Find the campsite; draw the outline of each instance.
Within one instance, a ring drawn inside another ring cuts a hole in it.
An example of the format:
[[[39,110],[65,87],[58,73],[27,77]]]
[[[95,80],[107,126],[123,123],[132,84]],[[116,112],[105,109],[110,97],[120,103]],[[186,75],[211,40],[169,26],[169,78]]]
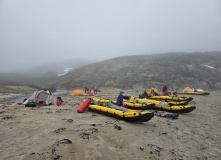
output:
[[[105,159],[110,160],[114,159],[119,160],[127,159],[174,160],[180,159],[187,160],[191,159],[198,160],[221,159],[220,116],[221,93],[220,76],[220,53],[173,53],[169,54],[149,55],[119,57],[83,66],[72,70],[64,75],[51,77],[41,76],[26,77],[26,75],[19,76],[7,74],[0,74],[0,125],[1,129],[0,136],[0,159],[7,160],[31,160],[47,159],[60,160],[73,159],[80,160],[84,159],[91,160]],[[89,97],[92,101],[82,113],[77,112]],[[124,92],[122,106],[116,106],[120,92]],[[209,68],[203,64],[207,62],[215,68]]]
[[[70,95],[70,93],[60,95],[63,101],[62,106],[53,105],[49,105],[33,107],[27,107],[23,104],[14,102],[0,104],[1,109],[0,113],[1,121],[0,125],[1,127],[1,140],[0,153],[3,159],[22,159],[26,160],[33,159],[88,159],[167,159],[220,159],[220,131],[220,100],[221,92],[213,92],[209,95],[204,96],[192,95],[197,108],[189,113],[180,114],[178,118],[172,120],[163,117],[155,116],[147,122],[133,122],[122,120],[86,109],[83,113],[77,113],[78,109],[85,99],[92,98],[116,100],[121,89],[111,88],[101,88],[101,92],[95,95],[88,94],[84,95]],[[124,91],[124,95],[132,95],[137,98],[144,90],[138,90],[129,89]]]
[[[44,1],[34,0],[1,0],[0,7],[0,52],[1,56],[0,71],[0,160],[221,160],[221,17],[221,0],[167,0],[108,0],[78,0],[70,1],[48,0]]]

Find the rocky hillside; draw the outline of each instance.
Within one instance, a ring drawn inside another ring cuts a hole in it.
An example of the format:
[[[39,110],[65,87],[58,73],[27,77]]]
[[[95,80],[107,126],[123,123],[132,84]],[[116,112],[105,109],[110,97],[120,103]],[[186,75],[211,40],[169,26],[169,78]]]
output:
[[[59,88],[65,88],[67,89],[74,88],[95,87],[93,86],[102,87],[120,87],[121,84],[125,85],[129,88],[145,88],[156,87],[158,88],[163,85],[167,85],[171,89],[177,90],[182,89],[187,86],[191,87],[200,88],[206,90],[212,90],[221,89],[221,52],[206,52],[202,53],[173,53],[161,54],[149,55],[131,56],[119,57],[88,65],[78,68],[74,70],[63,76],[59,77],[54,85]]]

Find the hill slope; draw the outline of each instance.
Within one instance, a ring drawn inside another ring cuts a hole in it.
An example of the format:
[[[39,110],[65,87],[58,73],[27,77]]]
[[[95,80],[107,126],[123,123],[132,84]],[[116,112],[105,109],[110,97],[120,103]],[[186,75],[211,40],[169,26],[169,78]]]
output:
[[[59,77],[55,85],[60,88],[64,88],[68,89],[73,88],[94,87],[95,85],[98,87],[118,87],[122,84],[126,85],[129,88],[143,88],[158,87],[166,84],[170,88],[181,89],[187,86],[209,90],[221,89],[221,52],[206,52],[204,53],[172,53],[152,55],[128,56],[123,57],[119,57],[88,65],[78,68],[74,70],[63,76]]]
[[[67,69],[69,70],[79,68],[77,67],[83,66],[90,63],[95,62],[95,60],[84,59],[80,59],[74,58],[76,59],[72,59],[64,61],[59,61],[57,62],[40,65],[40,63],[38,67],[34,67],[30,66],[25,69],[25,70],[13,73],[9,73],[5,72],[0,73],[0,85],[4,85],[2,86],[9,85],[23,85],[30,86],[36,88],[46,88],[50,85],[52,90],[53,88],[53,84],[56,80],[59,74],[62,75],[66,74],[69,71],[64,71]]]

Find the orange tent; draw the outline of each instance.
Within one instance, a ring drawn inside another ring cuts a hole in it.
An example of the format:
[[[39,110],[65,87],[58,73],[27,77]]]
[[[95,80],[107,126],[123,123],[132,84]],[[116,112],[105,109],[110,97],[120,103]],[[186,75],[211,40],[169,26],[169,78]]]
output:
[[[83,90],[79,89],[75,90],[74,89],[72,93],[69,94],[72,95],[87,95]]]
[[[156,92],[154,93],[160,94],[160,93],[156,88],[152,88],[148,90],[147,94],[152,94],[152,91]]]

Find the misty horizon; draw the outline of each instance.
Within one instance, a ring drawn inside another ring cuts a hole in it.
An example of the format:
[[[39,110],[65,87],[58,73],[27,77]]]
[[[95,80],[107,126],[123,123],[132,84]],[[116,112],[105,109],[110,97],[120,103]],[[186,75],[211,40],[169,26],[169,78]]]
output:
[[[121,56],[137,55],[167,53],[172,52],[188,52],[186,53],[196,52],[221,51],[221,34],[220,30],[221,26],[221,1],[217,0],[213,0],[209,1],[205,0],[181,1],[171,0],[166,1],[162,0],[157,1],[151,0],[147,1],[143,0],[139,1],[126,0],[118,1],[103,1],[99,0],[93,1],[59,1],[45,0],[44,2],[23,0],[18,1],[14,0],[2,0],[0,3],[0,51],[1,55],[0,72],[15,72],[52,63],[78,58],[90,61],[100,61]]]

